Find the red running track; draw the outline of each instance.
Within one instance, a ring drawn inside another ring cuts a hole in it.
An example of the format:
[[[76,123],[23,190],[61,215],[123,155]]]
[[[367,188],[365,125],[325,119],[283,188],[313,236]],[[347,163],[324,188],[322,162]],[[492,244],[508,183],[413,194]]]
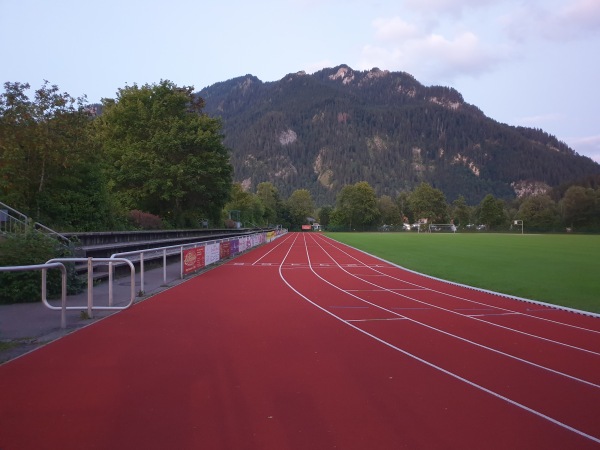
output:
[[[33,449],[467,449],[600,449],[600,319],[456,286],[412,273],[319,235],[291,233],[171,289],[0,367],[0,450]]]

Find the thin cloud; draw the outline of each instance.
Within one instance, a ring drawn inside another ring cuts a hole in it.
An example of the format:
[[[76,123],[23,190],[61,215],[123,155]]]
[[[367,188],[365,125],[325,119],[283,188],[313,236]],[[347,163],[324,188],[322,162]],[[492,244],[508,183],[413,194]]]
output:
[[[549,113],[537,115],[518,118],[515,123],[520,123],[524,125],[533,126],[541,126],[550,123],[556,122],[562,120],[565,118],[564,114],[558,113]]]
[[[578,0],[571,2],[563,2],[562,6],[549,8],[544,3],[531,3],[512,10],[501,19],[507,34],[514,40],[520,42],[533,38],[540,38],[551,41],[562,41],[566,39],[579,39],[594,34],[600,33],[600,3],[596,0]]]
[[[404,5],[414,11],[415,11],[427,14],[448,14],[454,16],[460,16],[465,10],[485,7],[488,5],[493,5],[497,3],[497,0],[405,0]]]
[[[568,4],[561,10],[557,14],[555,21],[562,26],[558,31],[564,31],[563,37],[571,36],[575,38],[584,37],[590,33],[600,33],[600,3],[596,0],[580,0]]]
[[[423,33],[418,25],[407,22],[399,17],[393,17],[389,19],[376,19],[373,23],[375,30],[375,38],[381,41],[397,41],[407,39],[412,39],[423,36]]]
[[[439,78],[448,79],[466,75],[475,76],[489,71],[508,57],[509,51],[501,46],[491,46],[483,42],[475,32],[469,31],[461,31],[450,37],[437,32],[429,31],[415,23],[409,23],[398,17],[387,19],[378,19],[373,21],[374,33],[377,43],[363,46],[360,62],[361,68],[366,69],[374,66],[406,71],[420,78],[433,79]]]

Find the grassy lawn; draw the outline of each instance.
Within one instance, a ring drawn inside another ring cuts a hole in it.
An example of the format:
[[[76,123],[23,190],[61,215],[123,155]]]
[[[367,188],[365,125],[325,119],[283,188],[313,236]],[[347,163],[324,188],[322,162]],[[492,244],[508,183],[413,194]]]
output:
[[[327,233],[330,237],[407,268],[441,278],[512,295],[593,312],[600,313],[600,235],[534,235],[479,233],[406,233]]]

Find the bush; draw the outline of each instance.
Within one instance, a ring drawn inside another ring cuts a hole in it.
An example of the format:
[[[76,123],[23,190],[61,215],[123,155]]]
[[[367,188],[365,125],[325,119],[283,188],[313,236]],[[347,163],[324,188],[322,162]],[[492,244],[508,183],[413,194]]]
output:
[[[133,210],[129,212],[129,220],[135,228],[144,230],[148,230],[163,229],[163,224],[162,219],[158,216],[138,210]]]
[[[70,251],[58,242],[53,239],[34,231],[29,230],[23,233],[9,235],[0,241],[0,266],[20,266],[42,264],[53,258],[66,257],[70,256]],[[0,303],[19,303],[41,301],[41,271],[28,271],[24,272],[0,272]],[[47,283],[48,297],[58,297],[61,292],[61,272],[55,268],[47,271]],[[81,282],[77,279],[71,266],[68,281],[72,293],[81,288]]]

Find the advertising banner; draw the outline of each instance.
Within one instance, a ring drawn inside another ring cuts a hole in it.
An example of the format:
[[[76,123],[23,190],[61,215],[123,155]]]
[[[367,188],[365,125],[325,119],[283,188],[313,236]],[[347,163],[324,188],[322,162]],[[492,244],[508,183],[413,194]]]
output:
[[[205,263],[205,247],[203,246],[195,248],[188,249],[183,251],[183,271],[184,275],[191,273],[199,269],[204,267]]]
[[[220,247],[219,243],[211,243],[206,245],[205,256],[205,264],[208,265],[213,264],[219,261],[220,257]]]
[[[235,239],[231,241],[230,242],[231,246],[230,251],[230,255],[233,256],[239,253],[239,239]]]
[[[225,241],[220,243],[220,258],[223,259],[228,258],[230,255],[231,245],[231,241]]]
[[[249,248],[248,243],[248,237],[242,237],[238,239],[239,243],[239,252],[243,252],[247,250]]]

